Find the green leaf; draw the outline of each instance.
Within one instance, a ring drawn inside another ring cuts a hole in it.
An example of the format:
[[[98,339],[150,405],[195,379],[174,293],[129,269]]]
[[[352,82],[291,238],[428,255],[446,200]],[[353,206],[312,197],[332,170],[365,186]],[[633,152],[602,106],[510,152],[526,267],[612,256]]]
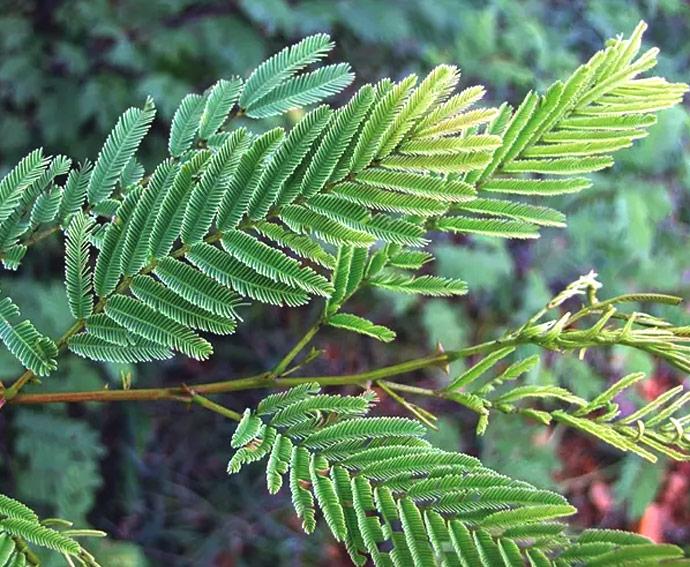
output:
[[[93,165],[87,160],[82,163],[78,169],[74,169],[69,172],[64,188],[58,216],[63,226],[66,226],[70,216],[81,210],[86,198],[89,180],[93,167]]]
[[[439,65],[433,69],[414,91],[412,91],[402,105],[394,120],[389,124],[382,136],[376,156],[378,160],[388,156],[399,144],[415,125],[419,118],[423,115],[438,102],[444,100],[453,89],[459,80],[459,71],[456,67],[448,65]]]
[[[462,173],[480,169],[486,165],[491,159],[491,152],[485,152],[463,153],[456,154],[449,156],[425,156],[392,154],[381,161],[381,166],[385,168],[420,173],[432,172],[440,174],[457,173]],[[526,160],[525,161],[535,162],[539,160]]]
[[[334,46],[327,34],[316,34],[306,38],[296,44],[285,48],[265,61],[254,70],[246,82],[239,101],[241,108],[248,109],[256,102],[270,93],[293,75],[308,65],[316,62],[325,56]]]
[[[471,200],[476,193],[472,186],[462,181],[447,179],[439,176],[387,170],[380,168],[370,168],[357,175],[356,182],[394,191],[438,200],[444,202],[462,202]]]
[[[565,179],[531,179],[509,178],[493,178],[481,186],[484,191],[526,195],[547,196],[571,193],[576,193],[591,187],[592,182],[585,178],[572,177]]]
[[[456,279],[428,275],[417,277],[413,277],[401,274],[384,273],[375,276],[371,278],[370,282],[372,286],[399,293],[410,294],[415,294],[439,297],[462,295],[466,294],[468,289],[466,282]]]
[[[317,448],[323,448],[335,443],[351,440],[373,439],[390,436],[423,436],[426,430],[422,425],[415,421],[404,418],[384,417],[370,417],[362,419],[342,422],[327,426],[308,436],[304,442],[306,447]]]
[[[564,227],[566,225],[565,220],[565,215],[556,210],[546,207],[530,205],[530,204],[494,199],[475,199],[475,200],[452,207],[452,210],[463,211],[469,211],[473,213],[507,218],[525,222],[540,226]]]
[[[279,128],[274,128],[258,137],[242,156],[236,172],[222,198],[216,223],[221,231],[237,227],[240,222],[249,209],[250,203],[255,196],[259,182],[273,152],[284,137],[284,131]]]
[[[515,351],[515,347],[503,347],[487,355],[481,360],[451,381],[444,389],[447,391],[457,390],[470,384],[481,376],[487,371],[496,365],[501,360]]]
[[[229,80],[221,79],[212,87],[207,96],[205,106],[199,122],[199,135],[201,139],[207,140],[221,128],[238,99],[242,89],[242,79],[238,77],[234,77]]]
[[[149,259],[150,249],[150,236],[163,202],[179,171],[179,165],[172,158],[164,161],[156,168],[136,204],[130,220],[127,224],[122,247],[122,270],[125,275],[132,276],[144,267]]]
[[[321,106],[309,113],[296,124],[278,147],[262,173],[250,202],[249,215],[252,220],[259,220],[264,218],[275,203],[285,182],[298,166],[310,150],[311,146],[324,129],[332,115],[332,111],[326,106]]]
[[[31,543],[69,555],[77,555],[81,553],[81,548],[77,542],[71,538],[52,529],[44,526],[34,521],[18,518],[8,518],[0,521],[0,529],[10,534],[21,538]]]
[[[248,443],[257,437],[263,424],[260,418],[259,418],[252,413],[250,409],[246,409],[231,439],[231,447],[235,448],[239,448]]]
[[[318,102],[343,90],[353,81],[354,77],[349,64],[341,63],[322,67],[312,72],[289,78],[269,93],[246,107],[246,114],[253,118],[264,118],[282,114],[289,110],[306,106]]]
[[[442,218],[436,221],[436,228],[441,231],[448,232],[474,234],[486,236],[493,236],[505,238],[530,239],[539,237],[536,226],[531,224],[517,221],[499,219],[481,218],[473,218],[461,216],[452,216],[450,217]]]
[[[90,317],[86,321],[86,327],[88,334],[101,339],[107,342],[122,346],[127,346],[136,343],[135,338],[130,332],[103,313],[99,313]]]
[[[206,101],[205,97],[197,94],[187,94],[182,100],[173,117],[168,144],[169,153],[174,157],[179,157],[185,152],[191,148],[199,126],[199,121],[202,115]]]
[[[51,191],[40,194],[34,203],[30,217],[30,225],[33,227],[51,222],[56,218],[62,199],[62,193],[59,187],[54,187]]]
[[[228,231],[223,236],[221,241],[225,250],[232,256],[258,273],[277,282],[280,282],[315,295],[328,296],[331,291],[330,284],[324,277],[278,250],[240,231]]]
[[[165,193],[160,204],[159,210],[155,212],[155,218],[153,222],[149,242],[149,253],[156,258],[161,258],[169,253],[175,241],[179,236],[188,203],[194,186],[195,178],[204,168],[210,157],[210,152],[197,152],[192,159],[184,164],[176,174],[171,189]]]
[[[284,248],[293,252],[304,258],[315,262],[326,268],[333,269],[335,265],[335,258],[313,239],[305,235],[296,234],[288,230],[277,224],[266,222],[257,222],[253,227],[257,232],[273,241]]]
[[[33,522],[38,522],[38,517],[33,510],[32,510],[24,504],[3,494],[0,494],[0,515],[5,517],[22,519]]]
[[[57,368],[56,358],[58,353],[56,345],[48,338],[40,334],[30,321],[24,320],[18,323],[13,321],[20,315],[18,307],[8,298],[2,298],[0,302],[0,338],[10,352],[28,369],[38,376],[44,376],[49,374]]]
[[[234,332],[237,324],[234,319],[220,316],[199,307],[187,301],[149,276],[138,275],[131,281],[130,288],[136,297],[153,309],[187,327],[194,328],[220,335],[227,335]]]
[[[366,319],[353,314],[345,313],[338,313],[329,317],[327,321],[328,325],[372,337],[383,342],[389,342],[395,339],[396,333],[387,327],[375,324]]]
[[[292,453],[290,465],[290,487],[292,498],[292,502],[298,517],[302,520],[302,527],[306,533],[312,533],[316,527],[316,523],[314,505],[314,499],[311,491],[307,488],[311,483],[309,463],[309,453],[304,447],[294,447]]]
[[[200,180],[191,192],[182,221],[181,234],[182,241],[188,245],[201,241],[208,233],[230,180],[238,167],[242,156],[249,144],[248,132],[244,129],[238,129],[233,132],[208,162]]]
[[[435,216],[444,214],[448,208],[443,202],[432,198],[387,191],[370,186],[353,183],[341,183],[336,186],[333,193],[346,200],[377,210],[408,215]]]
[[[357,93],[346,106],[337,111],[328,125],[326,133],[315,151],[313,156],[297,190],[294,194],[287,194],[284,190],[278,200],[278,204],[283,205],[291,202],[299,195],[308,198],[320,192],[331,177],[339,161],[350,144],[367,112],[374,101],[375,95],[373,87],[365,84]]]
[[[337,541],[343,541],[346,537],[347,528],[346,526],[343,508],[338,498],[333,482],[329,476],[329,463],[325,458],[318,456],[312,456],[310,464],[310,475],[314,490],[314,494],[326,521],[333,535]]]
[[[191,248],[187,255],[188,260],[202,272],[222,285],[230,287],[241,295],[272,305],[296,307],[308,303],[309,295],[303,291],[264,276],[242,263],[226,252],[218,248],[205,243],[199,243]]]
[[[21,202],[23,193],[31,184],[40,179],[50,162],[49,158],[44,158],[42,149],[37,149],[30,153],[17,164],[0,182],[0,223],[6,221],[14,212],[16,208]]]
[[[208,358],[213,351],[212,346],[208,342],[189,329],[143,303],[132,298],[120,295],[115,295],[106,302],[105,313],[111,318],[134,334],[161,346],[175,349],[195,359],[202,360]]]
[[[168,257],[160,260],[154,271],[155,275],[169,288],[182,298],[200,308],[220,316],[232,319],[236,318],[236,308],[240,304],[239,297],[229,289],[218,282],[214,279],[183,262]]]
[[[142,140],[148,131],[155,115],[155,108],[152,99],[148,99],[142,109],[131,108],[122,115],[108,137],[100,152],[90,177],[87,191],[89,203],[95,204],[111,196],[116,183],[126,166],[137,150]]]
[[[169,349],[154,342],[139,339],[135,344],[122,345],[113,343],[88,333],[81,333],[69,338],[69,350],[89,360],[118,363],[133,363],[167,359],[172,358],[173,354]]]
[[[376,88],[377,101],[363,125],[362,131],[354,148],[350,164],[350,171],[357,173],[369,166],[378,153],[384,141],[384,136],[390,127],[391,128],[402,109],[403,103],[417,80],[416,76],[412,75],[407,77],[401,82],[391,86],[389,82],[383,81]]]
[[[552,398],[580,406],[586,405],[586,401],[563,388],[555,386],[548,386],[528,385],[515,388],[492,401],[496,404],[507,403],[513,403],[522,399],[529,398]]]
[[[124,252],[128,223],[141,196],[141,188],[139,187],[129,193],[118,209],[115,217],[107,226],[102,246],[97,258],[94,271],[93,282],[94,289],[98,296],[102,298],[111,294],[117,287],[125,263]]]
[[[280,212],[281,220],[290,228],[299,233],[310,233],[326,242],[337,246],[344,245],[349,245],[361,247],[368,247],[375,242],[376,238],[363,230],[354,229],[318,212],[296,205],[287,205],[282,207]]]
[[[72,219],[66,233],[65,254],[65,284],[70,310],[75,319],[85,319],[91,315],[93,308],[93,302],[91,296],[92,285],[89,264],[89,237],[94,224],[92,218],[82,214],[77,214]]]

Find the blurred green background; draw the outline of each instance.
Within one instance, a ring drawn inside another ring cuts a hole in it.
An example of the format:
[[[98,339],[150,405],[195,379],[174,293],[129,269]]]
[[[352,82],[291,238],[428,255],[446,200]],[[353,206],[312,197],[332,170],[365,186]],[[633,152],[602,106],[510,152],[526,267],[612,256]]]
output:
[[[490,103],[518,102],[530,88],[541,88],[566,75],[616,33],[629,33],[640,18],[651,25],[645,42],[663,49],[658,72],[673,80],[687,81],[690,55],[690,5],[680,0],[507,1],[437,0],[225,0],[0,0],[0,173],[34,147],[44,146],[48,152],[93,159],[119,113],[153,95],[160,114],[140,156],[148,166],[163,157],[170,118],[184,93],[204,89],[220,77],[245,74],[266,56],[306,34],[326,30],[337,40],[336,59],[351,62],[358,76],[356,84],[430,69],[440,62],[460,65],[464,84],[485,83]],[[46,515],[58,515],[108,531],[112,538],[95,549],[106,566],[173,565],[345,565],[347,557],[322,533],[305,539],[290,511],[286,495],[268,497],[259,470],[228,479],[224,473],[233,425],[212,414],[164,403],[147,405],[89,405],[1,411],[0,470],[3,491],[26,501]],[[598,176],[593,190],[562,200],[569,217],[568,230],[548,229],[536,244],[476,239],[459,246],[455,239],[435,240],[439,274],[467,279],[472,291],[465,299],[402,300],[381,294],[356,298],[354,309],[399,331],[400,341],[384,347],[353,337],[328,332],[318,342],[326,351],[314,369],[326,373],[352,372],[412,357],[442,343],[448,349],[491,338],[540,307],[554,291],[583,273],[596,268],[610,295],[628,290],[655,290],[690,296],[690,199],[687,107],[666,111],[648,138],[620,156],[613,171]],[[685,465],[650,466],[572,434],[529,427],[512,418],[494,420],[481,441],[473,436],[474,419],[453,406],[438,406],[444,417],[435,441],[445,448],[461,449],[483,457],[487,465],[567,494],[580,510],[576,524],[636,529],[681,545],[690,542],[690,469]],[[253,309],[236,335],[219,342],[215,358],[203,365],[183,359],[137,368],[92,365],[72,356],[41,387],[56,390],[119,386],[121,372],[130,372],[137,386],[228,378],[269,367],[314,318],[318,305],[297,310]],[[639,396],[651,395],[683,379],[641,354],[615,351],[586,359],[549,355],[528,379],[537,383],[562,383],[584,397],[602,389],[608,380],[635,369],[652,375]],[[69,316],[62,286],[61,242],[57,237],[29,254],[20,273],[2,276],[0,284],[45,333],[60,335]],[[222,399],[237,410],[258,401],[260,392]],[[14,379],[18,370],[8,358],[0,357],[0,379]],[[400,409],[384,398],[381,411],[395,414]],[[650,510],[661,513],[662,527],[652,523]],[[431,382],[444,378],[430,373],[418,379]]]

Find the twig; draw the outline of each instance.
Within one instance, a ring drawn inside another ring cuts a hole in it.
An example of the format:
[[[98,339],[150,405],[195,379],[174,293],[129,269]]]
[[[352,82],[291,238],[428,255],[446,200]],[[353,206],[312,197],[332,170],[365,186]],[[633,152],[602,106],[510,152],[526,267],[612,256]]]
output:
[[[425,368],[442,366],[449,362],[465,357],[490,351],[499,345],[518,344],[514,341],[499,340],[484,343],[463,349],[430,355],[370,371],[347,375],[305,377],[276,377],[273,371],[230,380],[189,385],[196,393],[205,395],[247,390],[283,387],[291,387],[305,383],[316,382],[323,386],[356,385],[411,373]],[[119,390],[104,390],[27,394],[18,394],[7,402],[14,404],[38,404],[88,402],[151,401],[162,400],[176,400],[188,392],[184,385],[172,387]]]
[[[435,430],[439,430],[434,421],[437,421],[437,417],[426,410],[410,402],[398,393],[394,391],[394,384],[386,381],[380,381],[376,383],[386,392],[386,394],[406,409],[418,419],[429,427]]]
[[[190,396],[190,402],[201,406],[209,410],[236,421],[240,421],[242,418],[241,414],[223,406],[198,394],[195,390],[184,386],[187,390]]]

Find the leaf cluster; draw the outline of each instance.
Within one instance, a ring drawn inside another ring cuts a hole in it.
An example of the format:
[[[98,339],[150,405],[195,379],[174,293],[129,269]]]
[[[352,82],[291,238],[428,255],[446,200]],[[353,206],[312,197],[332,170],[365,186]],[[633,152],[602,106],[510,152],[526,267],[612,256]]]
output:
[[[366,416],[375,398],[370,392],[354,397],[321,394],[317,384],[305,384],[265,398],[254,412],[247,409],[233,436],[232,445],[236,450],[227,467],[232,475],[248,464],[265,460],[267,488],[272,493],[278,492],[287,477],[294,507],[307,534],[315,529],[317,509],[335,538],[344,543],[354,563],[363,566],[369,557],[375,565],[409,565],[564,566],[626,565],[643,557],[651,564],[684,564],[682,551],[675,546],[654,544],[642,536],[607,530],[589,530],[573,537],[559,520],[575,512],[562,496],[509,478],[484,467],[472,456],[435,449],[423,439],[425,428],[417,421],[401,418]]]

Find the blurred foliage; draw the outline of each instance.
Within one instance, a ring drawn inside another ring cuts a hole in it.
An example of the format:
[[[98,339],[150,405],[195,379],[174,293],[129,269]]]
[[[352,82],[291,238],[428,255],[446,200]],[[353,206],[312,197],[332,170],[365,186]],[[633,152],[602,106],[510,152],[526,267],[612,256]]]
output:
[[[636,520],[642,516],[646,508],[654,499],[663,479],[663,467],[650,466],[650,464],[639,459],[633,459],[626,457],[623,461],[619,478],[614,487],[615,493],[618,501],[627,504],[629,517]]]
[[[361,82],[428,69],[442,61],[461,65],[464,84],[485,83],[490,101],[519,101],[529,88],[541,88],[571,70],[610,36],[631,30],[641,17],[650,24],[648,41],[662,48],[659,73],[673,80],[687,78],[690,67],[690,4],[681,0],[495,0],[487,2],[468,0],[147,0],[2,0],[0,15],[0,172],[38,145],[79,159],[92,158],[121,111],[152,94],[160,111],[158,127],[147,140],[144,157],[151,161],[161,159],[165,145],[164,128],[184,93],[202,90],[219,78],[243,73],[277,48],[314,31],[329,31],[338,43],[337,59],[351,62]],[[337,548],[324,545],[325,538],[301,538],[287,507],[266,500],[256,478],[224,479],[225,446],[217,443],[231,430],[221,420],[182,408],[155,405],[148,407],[64,407],[1,413],[0,428],[5,433],[0,453],[3,484],[43,512],[86,521],[132,543],[103,543],[96,553],[106,565],[170,565],[336,564],[344,560]],[[690,270],[686,248],[690,225],[690,153],[687,148],[689,118],[687,107],[665,112],[649,137],[622,156],[613,172],[598,176],[592,190],[554,204],[570,214],[568,230],[548,230],[537,243],[507,243],[483,240],[437,239],[438,274],[467,279],[472,293],[460,300],[389,300],[385,294],[360,298],[362,310],[377,310],[381,321],[400,330],[401,341],[386,347],[327,334],[321,370],[330,373],[353,371],[400,360],[442,344],[446,349],[495,337],[501,330],[539,308],[555,289],[594,267],[612,295],[633,289],[649,289],[689,296]],[[455,411],[442,421],[438,441],[449,449],[461,448],[481,455],[486,465],[544,486],[569,491],[567,463],[559,461],[557,440],[508,418],[494,420],[480,446],[471,439],[472,418]],[[269,366],[287,345],[292,331],[307,326],[312,312],[303,309],[291,312],[251,311],[249,323],[220,347],[202,377],[209,380]],[[49,245],[32,253],[21,273],[2,282],[26,314],[46,333],[56,335],[67,306],[59,281],[63,267]],[[656,373],[659,381],[669,380],[668,372],[643,356],[615,351],[608,357],[579,361],[554,355],[528,378],[538,384],[564,383],[582,397],[600,390],[600,383],[634,370]],[[630,527],[655,497],[663,482],[663,471],[630,456],[612,462],[615,502],[625,511],[614,527]],[[95,367],[73,358],[43,385],[56,389],[98,388],[120,379],[121,367]],[[133,379],[142,384],[200,380],[200,365],[182,360],[136,370]],[[17,369],[6,359],[0,360],[0,379],[13,378]],[[420,324],[426,332],[426,344],[418,340]],[[220,433],[211,437],[198,434],[213,428]],[[253,403],[250,393],[236,407]],[[689,527],[677,537],[690,537]],[[609,467],[611,454],[601,456]]]

